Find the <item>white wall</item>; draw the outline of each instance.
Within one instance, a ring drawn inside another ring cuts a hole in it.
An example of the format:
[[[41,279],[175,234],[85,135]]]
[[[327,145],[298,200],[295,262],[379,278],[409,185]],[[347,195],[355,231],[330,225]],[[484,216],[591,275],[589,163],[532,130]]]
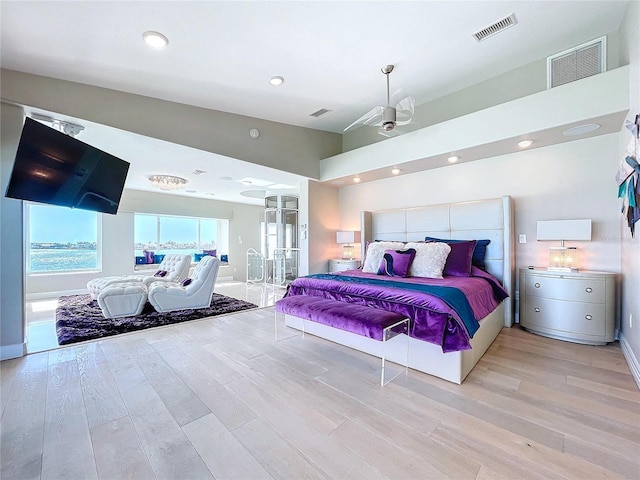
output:
[[[530,265],[545,266],[549,242],[536,242],[536,221],[541,220],[583,218],[591,218],[593,222],[593,238],[591,242],[574,242],[583,255],[583,269],[620,272],[620,249],[619,204],[614,177],[618,162],[618,150],[619,134],[611,134],[497,157],[341,188],[340,193],[341,224],[357,224],[360,210],[381,210],[405,207],[492,198],[508,195],[513,196],[515,209],[515,233],[527,235],[527,244],[516,244],[516,268]]]
[[[231,277],[239,281],[246,281],[246,249],[251,248],[260,249],[260,222],[263,218],[264,207],[201,199],[197,199],[157,193],[125,190],[117,216],[102,214],[102,267],[100,271],[81,273],[36,274],[26,276],[26,295],[33,296],[69,291],[84,290],[89,279],[101,276],[134,274],[134,212],[212,218],[229,218],[229,264],[220,268],[219,277]]]
[[[340,258],[340,248],[336,242],[336,233],[340,228],[339,199],[339,192],[336,188],[313,181],[306,181],[300,186],[300,225],[306,225],[307,238],[301,238],[301,258],[300,275],[319,273],[328,273],[330,258]]]
[[[640,387],[640,223],[636,223],[636,231],[635,238],[631,237],[629,229],[624,220],[620,223],[622,231],[622,269],[623,281],[622,285],[621,342],[629,363],[634,369],[636,380]],[[630,66],[630,87],[629,92],[630,112],[626,119],[633,121],[640,110],[640,2],[633,2],[629,5],[626,17],[620,29],[621,35],[624,39],[622,53],[622,60],[628,62]],[[623,128],[621,135],[620,152],[623,152],[631,136],[628,130]],[[633,315],[633,327],[630,319]]]
[[[25,351],[23,318],[24,314],[23,294],[24,290],[23,272],[24,268],[23,255],[22,202],[4,197],[4,193],[8,183],[24,120],[24,116],[22,108],[1,103],[0,142],[0,186],[2,194],[0,198],[0,359],[13,358],[23,355]]]

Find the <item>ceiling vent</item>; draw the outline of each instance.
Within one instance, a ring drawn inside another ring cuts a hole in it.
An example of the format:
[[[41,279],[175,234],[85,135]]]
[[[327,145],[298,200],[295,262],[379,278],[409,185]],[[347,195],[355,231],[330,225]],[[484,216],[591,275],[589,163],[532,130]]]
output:
[[[517,24],[517,21],[514,14],[512,14],[479,31],[473,34],[474,38],[479,42],[484,40],[489,37],[501,32]]]
[[[331,110],[326,109],[322,108],[311,114],[309,115],[317,118],[330,112]]]
[[[551,88],[604,72],[606,69],[606,36],[605,36],[586,43],[554,55],[547,58],[547,88]]]

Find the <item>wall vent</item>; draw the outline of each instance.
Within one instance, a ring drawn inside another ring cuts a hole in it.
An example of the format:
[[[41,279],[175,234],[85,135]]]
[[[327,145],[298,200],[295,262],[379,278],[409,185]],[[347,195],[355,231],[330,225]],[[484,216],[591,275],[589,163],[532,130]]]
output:
[[[310,114],[310,116],[316,117],[317,118],[330,112],[332,110],[325,109],[324,108],[317,110],[317,111]]]
[[[547,88],[551,88],[591,76],[606,71],[606,36],[605,36],[586,43],[551,56],[547,58]]]
[[[474,38],[479,42],[504,30],[517,24],[517,21],[514,14],[512,14],[479,31],[473,34]]]

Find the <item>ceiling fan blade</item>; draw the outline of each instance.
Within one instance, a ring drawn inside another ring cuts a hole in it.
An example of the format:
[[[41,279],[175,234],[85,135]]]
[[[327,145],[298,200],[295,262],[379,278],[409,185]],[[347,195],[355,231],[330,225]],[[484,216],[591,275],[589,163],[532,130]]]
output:
[[[359,125],[374,126],[382,122],[382,116],[383,106],[377,106],[359,118],[343,130],[345,132]]]
[[[397,125],[403,125],[408,124],[413,116],[415,108],[415,101],[413,97],[409,95],[403,90],[399,89],[392,95],[392,104],[395,105],[396,111]]]

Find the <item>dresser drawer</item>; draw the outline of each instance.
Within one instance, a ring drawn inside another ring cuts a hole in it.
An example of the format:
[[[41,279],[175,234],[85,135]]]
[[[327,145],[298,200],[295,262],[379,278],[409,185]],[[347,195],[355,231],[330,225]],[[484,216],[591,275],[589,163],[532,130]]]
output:
[[[603,336],[606,332],[606,308],[605,304],[577,303],[560,300],[531,296],[526,298],[523,327],[538,327],[559,332],[567,335],[578,333],[586,335]]]
[[[531,296],[544,297],[550,299],[568,300],[576,302],[605,303],[606,292],[605,285],[605,280],[600,278],[577,278],[558,276],[532,275],[527,275],[525,282],[526,295]]]

